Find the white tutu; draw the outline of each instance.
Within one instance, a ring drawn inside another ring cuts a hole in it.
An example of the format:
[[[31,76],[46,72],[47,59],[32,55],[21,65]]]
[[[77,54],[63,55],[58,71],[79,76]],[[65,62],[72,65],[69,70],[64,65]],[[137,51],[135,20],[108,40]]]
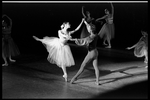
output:
[[[59,38],[55,37],[44,37],[41,42],[45,45],[47,50],[49,54],[47,59],[50,63],[55,64],[60,67],[64,66],[65,67],[69,67],[73,65],[75,65],[75,64],[70,48],[68,45],[64,45]]]

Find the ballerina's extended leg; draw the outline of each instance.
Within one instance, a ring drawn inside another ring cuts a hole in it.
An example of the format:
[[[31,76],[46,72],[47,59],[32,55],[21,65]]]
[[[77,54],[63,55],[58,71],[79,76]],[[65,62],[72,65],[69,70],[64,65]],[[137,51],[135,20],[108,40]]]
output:
[[[76,81],[79,76],[83,71],[85,67],[91,60],[90,56],[89,58],[90,54],[88,53],[86,57],[84,59],[80,67],[80,68],[74,77],[73,77],[70,82],[72,85],[74,81]]]
[[[39,37],[33,36],[34,39],[38,41],[42,41],[42,39],[37,38]]]

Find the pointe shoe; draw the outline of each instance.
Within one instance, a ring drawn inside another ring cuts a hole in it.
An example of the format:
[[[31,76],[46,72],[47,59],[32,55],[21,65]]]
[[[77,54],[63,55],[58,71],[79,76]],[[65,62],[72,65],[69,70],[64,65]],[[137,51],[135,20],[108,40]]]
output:
[[[63,75],[63,78],[64,76],[66,83],[68,80],[67,79],[67,75]]]
[[[100,85],[99,81],[96,81],[95,83],[96,85]]]
[[[104,47],[107,48],[111,48],[111,46],[106,46],[108,47]]]
[[[95,82],[96,85],[100,85],[100,83],[99,82]]]
[[[1,65],[3,66],[8,66],[8,63],[4,63],[4,64]]]
[[[70,83],[73,84],[74,80],[71,80]]]
[[[14,60],[10,59],[11,62],[16,62],[16,60]]]
[[[72,85],[73,83],[76,79],[77,78],[72,78],[70,82]]]
[[[103,45],[107,45],[104,41]]]

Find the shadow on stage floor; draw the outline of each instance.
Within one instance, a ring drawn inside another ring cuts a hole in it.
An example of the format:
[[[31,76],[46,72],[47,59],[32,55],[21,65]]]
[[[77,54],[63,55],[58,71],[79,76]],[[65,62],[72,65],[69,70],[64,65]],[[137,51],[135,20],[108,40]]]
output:
[[[140,82],[132,84],[125,86],[122,87],[116,90],[113,90],[109,92],[97,95],[98,96],[93,97],[93,99],[148,99],[148,81],[144,81]]]

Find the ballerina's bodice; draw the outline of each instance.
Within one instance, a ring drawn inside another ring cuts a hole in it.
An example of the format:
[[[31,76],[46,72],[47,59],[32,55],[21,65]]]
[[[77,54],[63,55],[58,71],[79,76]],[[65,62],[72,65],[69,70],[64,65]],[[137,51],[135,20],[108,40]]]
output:
[[[61,31],[60,32],[58,32],[59,39],[61,43],[65,45],[67,42],[69,38],[69,35],[65,34],[62,33]],[[64,35],[66,35],[64,36]],[[66,36],[66,37],[65,37]]]
[[[3,27],[2,30],[2,34],[11,34],[11,28],[5,27]]]
[[[113,22],[113,16],[112,15],[108,15],[107,19],[106,17],[106,21],[108,24],[112,24]]]
[[[4,39],[10,39],[11,37],[11,28],[6,27],[2,27],[2,35]]]

